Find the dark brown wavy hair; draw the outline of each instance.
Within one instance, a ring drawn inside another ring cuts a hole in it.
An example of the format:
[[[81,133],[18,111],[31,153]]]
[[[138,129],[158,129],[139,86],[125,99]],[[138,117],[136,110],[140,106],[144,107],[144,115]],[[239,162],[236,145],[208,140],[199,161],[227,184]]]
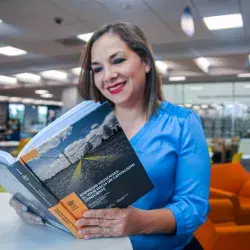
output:
[[[114,23],[106,24],[98,28],[94,33],[91,38],[86,45],[81,55],[80,63],[81,71],[78,87],[80,95],[87,100],[92,100],[100,102],[108,101],[112,104],[110,101],[105,98],[94,84],[94,80],[93,73],[91,69],[91,52],[94,42],[107,33],[112,33],[117,35],[126,43],[129,48],[133,51],[146,63],[150,65],[150,71],[146,75],[146,85],[144,95],[144,111],[148,119],[149,119],[151,115],[156,113],[156,110],[163,99],[163,96],[161,86],[161,79],[159,74],[156,69],[155,62],[152,53],[151,47],[141,29],[134,25],[130,23],[126,22],[116,22]]]

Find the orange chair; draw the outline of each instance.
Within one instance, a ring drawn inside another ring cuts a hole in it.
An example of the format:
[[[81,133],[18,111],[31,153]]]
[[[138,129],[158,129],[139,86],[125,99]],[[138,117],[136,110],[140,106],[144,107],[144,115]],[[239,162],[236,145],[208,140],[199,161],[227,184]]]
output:
[[[235,222],[238,224],[250,224],[250,182],[249,173],[238,163],[226,163],[224,164],[212,164],[211,171],[211,178],[210,199],[229,199],[233,205]],[[221,205],[221,209],[226,213],[227,209]],[[214,209],[211,207],[211,211]]]
[[[234,206],[230,199],[220,198],[217,199],[213,198],[214,199],[209,199],[210,209],[208,216],[211,220],[214,223],[218,223],[216,224],[223,223],[235,223],[235,213]]]
[[[206,222],[200,227],[196,230],[195,235],[198,240],[201,244],[205,250],[250,250],[250,225],[244,225],[238,226],[234,224],[223,224],[219,225],[213,224],[209,217]]]

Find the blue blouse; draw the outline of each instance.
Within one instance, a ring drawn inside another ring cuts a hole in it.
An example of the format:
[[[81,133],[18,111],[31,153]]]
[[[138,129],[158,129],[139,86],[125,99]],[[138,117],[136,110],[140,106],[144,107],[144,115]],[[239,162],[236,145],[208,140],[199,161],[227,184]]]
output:
[[[177,226],[175,234],[159,234],[141,235],[129,236],[134,250],[145,250],[149,249],[158,250],[173,250],[182,249],[192,238],[194,230],[205,221],[209,206],[208,202],[210,178],[210,161],[207,144],[199,117],[192,111],[172,104],[164,101],[158,109],[157,114],[152,116],[148,122],[132,137],[130,141],[140,160],[155,186],[152,190],[133,204],[134,207],[146,210],[164,208],[171,210],[175,217]]]

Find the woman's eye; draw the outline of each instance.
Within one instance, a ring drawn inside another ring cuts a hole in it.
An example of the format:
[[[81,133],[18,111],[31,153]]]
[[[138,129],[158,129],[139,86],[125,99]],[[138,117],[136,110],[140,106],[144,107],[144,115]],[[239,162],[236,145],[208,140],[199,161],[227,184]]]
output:
[[[95,73],[97,73],[101,71],[103,69],[100,67],[96,67],[98,68],[94,68],[93,71]]]
[[[121,58],[116,58],[118,59],[114,59],[113,64],[118,64],[123,62],[127,59]]]

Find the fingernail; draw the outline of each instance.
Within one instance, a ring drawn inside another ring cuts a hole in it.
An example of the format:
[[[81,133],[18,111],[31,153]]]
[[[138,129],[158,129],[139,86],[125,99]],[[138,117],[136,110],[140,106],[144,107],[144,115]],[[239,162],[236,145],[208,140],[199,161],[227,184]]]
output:
[[[21,206],[22,211],[26,212],[27,211],[27,207],[24,205]]]
[[[36,217],[36,221],[40,223],[41,221],[42,223],[42,219],[40,217]]]
[[[88,217],[92,214],[91,213],[87,211],[87,213],[86,211],[83,215],[84,217]]]

